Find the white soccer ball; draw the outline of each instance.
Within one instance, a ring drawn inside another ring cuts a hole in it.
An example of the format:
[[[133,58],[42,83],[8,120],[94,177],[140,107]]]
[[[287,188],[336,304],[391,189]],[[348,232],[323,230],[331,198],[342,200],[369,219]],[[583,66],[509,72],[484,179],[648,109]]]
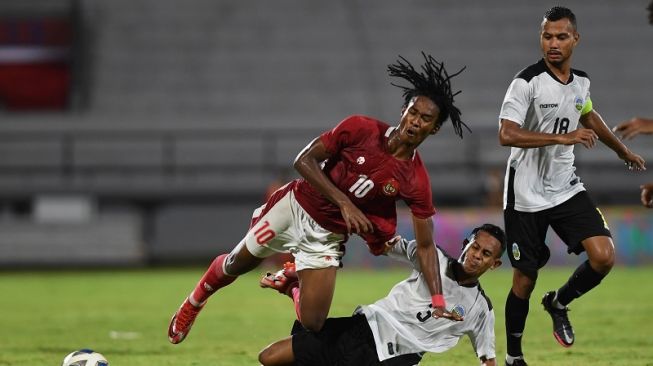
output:
[[[75,351],[69,354],[65,357],[63,361],[62,366],[109,366],[109,363],[105,357],[101,354],[92,350],[88,349],[80,349],[82,350]]]

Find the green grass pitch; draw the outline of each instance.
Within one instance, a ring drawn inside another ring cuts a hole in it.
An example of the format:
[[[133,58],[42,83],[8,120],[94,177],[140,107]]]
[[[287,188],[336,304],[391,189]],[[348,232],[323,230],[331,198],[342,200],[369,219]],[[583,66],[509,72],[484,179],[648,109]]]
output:
[[[113,366],[168,365],[257,365],[257,353],[267,344],[286,335],[294,318],[294,311],[288,298],[258,287],[259,270],[245,276],[213,297],[196,322],[192,332],[183,344],[174,346],[168,343],[166,333],[169,317],[199,278],[203,268],[181,269],[74,271],[44,271],[40,272],[8,271],[0,272],[0,322],[3,334],[0,338],[0,365],[58,365],[67,353],[80,348],[91,348],[105,354]],[[550,320],[541,308],[538,300],[546,290],[556,288],[573,270],[544,268],[533,297],[524,342],[527,359],[531,365],[653,365],[653,287],[649,284],[653,275],[653,267],[630,268],[616,267],[599,288],[572,304],[570,315],[576,331],[576,344],[570,349],[561,348],[552,337]],[[337,289],[331,312],[331,316],[348,316],[358,303],[369,303],[386,294],[393,284],[408,274],[407,269],[365,271],[347,268],[339,272]],[[504,269],[488,273],[483,279],[483,287],[494,302],[496,317],[497,354],[501,365],[505,352],[503,321],[504,302],[511,282],[511,271]],[[471,365],[478,364],[468,340],[464,339],[452,350],[443,354],[428,354],[422,365]]]

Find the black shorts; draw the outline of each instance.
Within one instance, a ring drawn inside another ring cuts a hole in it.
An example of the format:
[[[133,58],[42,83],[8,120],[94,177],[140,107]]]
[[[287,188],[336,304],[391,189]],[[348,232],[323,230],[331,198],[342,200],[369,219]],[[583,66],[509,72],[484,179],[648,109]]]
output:
[[[396,357],[381,362],[378,360],[374,338],[365,316],[361,314],[357,314],[350,317],[336,318],[328,318],[320,332],[307,332],[297,320],[294,325],[292,332],[292,346],[295,359],[295,365],[300,366],[416,366],[421,360],[420,354],[409,354]]]
[[[505,227],[508,246],[507,250],[512,266],[532,278],[536,278],[537,271],[546,264],[550,256],[550,252],[545,242],[548,227],[551,226],[556,233],[568,247],[568,253],[580,254],[584,249],[581,242],[589,237],[598,236],[612,236],[602,214],[590,198],[586,191],[582,191],[563,203],[545,210],[533,213],[516,211],[512,208],[507,208],[504,212]]]

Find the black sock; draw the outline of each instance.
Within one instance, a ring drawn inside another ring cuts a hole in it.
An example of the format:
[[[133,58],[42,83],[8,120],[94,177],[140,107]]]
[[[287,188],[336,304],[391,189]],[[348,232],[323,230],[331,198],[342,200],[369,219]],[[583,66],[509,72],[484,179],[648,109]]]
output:
[[[581,296],[598,285],[606,275],[596,272],[590,265],[589,261],[584,261],[575,271],[564,285],[557,291],[557,300],[561,305],[565,306],[575,299]]]
[[[523,355],[521,345],[522,336],[525,326],[526,320],[529,310],[529,300],[525,300],[518,297],[511,290],[506,300],[505,313],[505,320],[507,343],[507,353],[511,356],[518,356]]]

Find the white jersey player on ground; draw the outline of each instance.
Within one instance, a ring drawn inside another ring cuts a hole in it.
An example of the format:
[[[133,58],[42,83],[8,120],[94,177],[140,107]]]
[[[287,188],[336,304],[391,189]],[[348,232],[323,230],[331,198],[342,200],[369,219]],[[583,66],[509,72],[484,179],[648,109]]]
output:
[[[432,312],[428,297],[428,289],[416,257],[416,243],[397,238],[388,244],[387,255],[410,263],[414,269],[410,276],[393,287],[388,295],[373,304],[359,306],[351,317],[339,318],[329,318],[320,332],[309,332],[302,328],[300,323],[296,322],[291,336],[270,345],[260,353],[259,360],[264,366],[293,365],[374,365],[393,366],[418,364],[425,352],[444,352],[455,346],[462,336],[469,336],[477,356],[485,366],[495,365],[495,339],[494,328],[495,318],[491,302],[485,295],[478,279],[485,271],[498,267],[501,263],[500,257],[505,249],[505,233],[498,227],[487,223],[474,229],[469,237],[463,241],[463,250],[459,259],[450,258],[438,248],[443,291],[449,310],[459,315],[463,319],[459,321],[436,317]],[[287,264],[284,269],[274,274],[269,274],[260,281],[262,286],[276,289],[286,294],[296,280],[292,264]]]
[[[593,107],[590,97],[590,80],[586,73],[571,68],[571,55],[580,38],[576,26],[576,17],[568,8],[554,7],[545,13],[541,26],[540,41],[543,59],[519,72],[510,85],[501,107],[499,139],[502,146],[511,146],[504,187],[504,216],[510,262],[514,268],[512,287],[506,302],[507,365],[525,365],[521,344],[529,308],[529,298],[535,286],[539,269],[545,265],[551,255],[544,239],[550,225],[568,247],[568,253],[587,252],[588,260],[579,266],[566,283],[556,291],[547,291],[542,300],[543,307],[552,316],[554,337],[564,348],[574,344],[574,333],[567,315],[567,304],[596,287],[612,268],[615,259],[614,248],[609,229],[601,213],[590,198],[575,171],[573,150],[576,143],[592,148],[598,139],[614,151],[630,170],[645,170],[644,159],[629,150],[611,131]]]

